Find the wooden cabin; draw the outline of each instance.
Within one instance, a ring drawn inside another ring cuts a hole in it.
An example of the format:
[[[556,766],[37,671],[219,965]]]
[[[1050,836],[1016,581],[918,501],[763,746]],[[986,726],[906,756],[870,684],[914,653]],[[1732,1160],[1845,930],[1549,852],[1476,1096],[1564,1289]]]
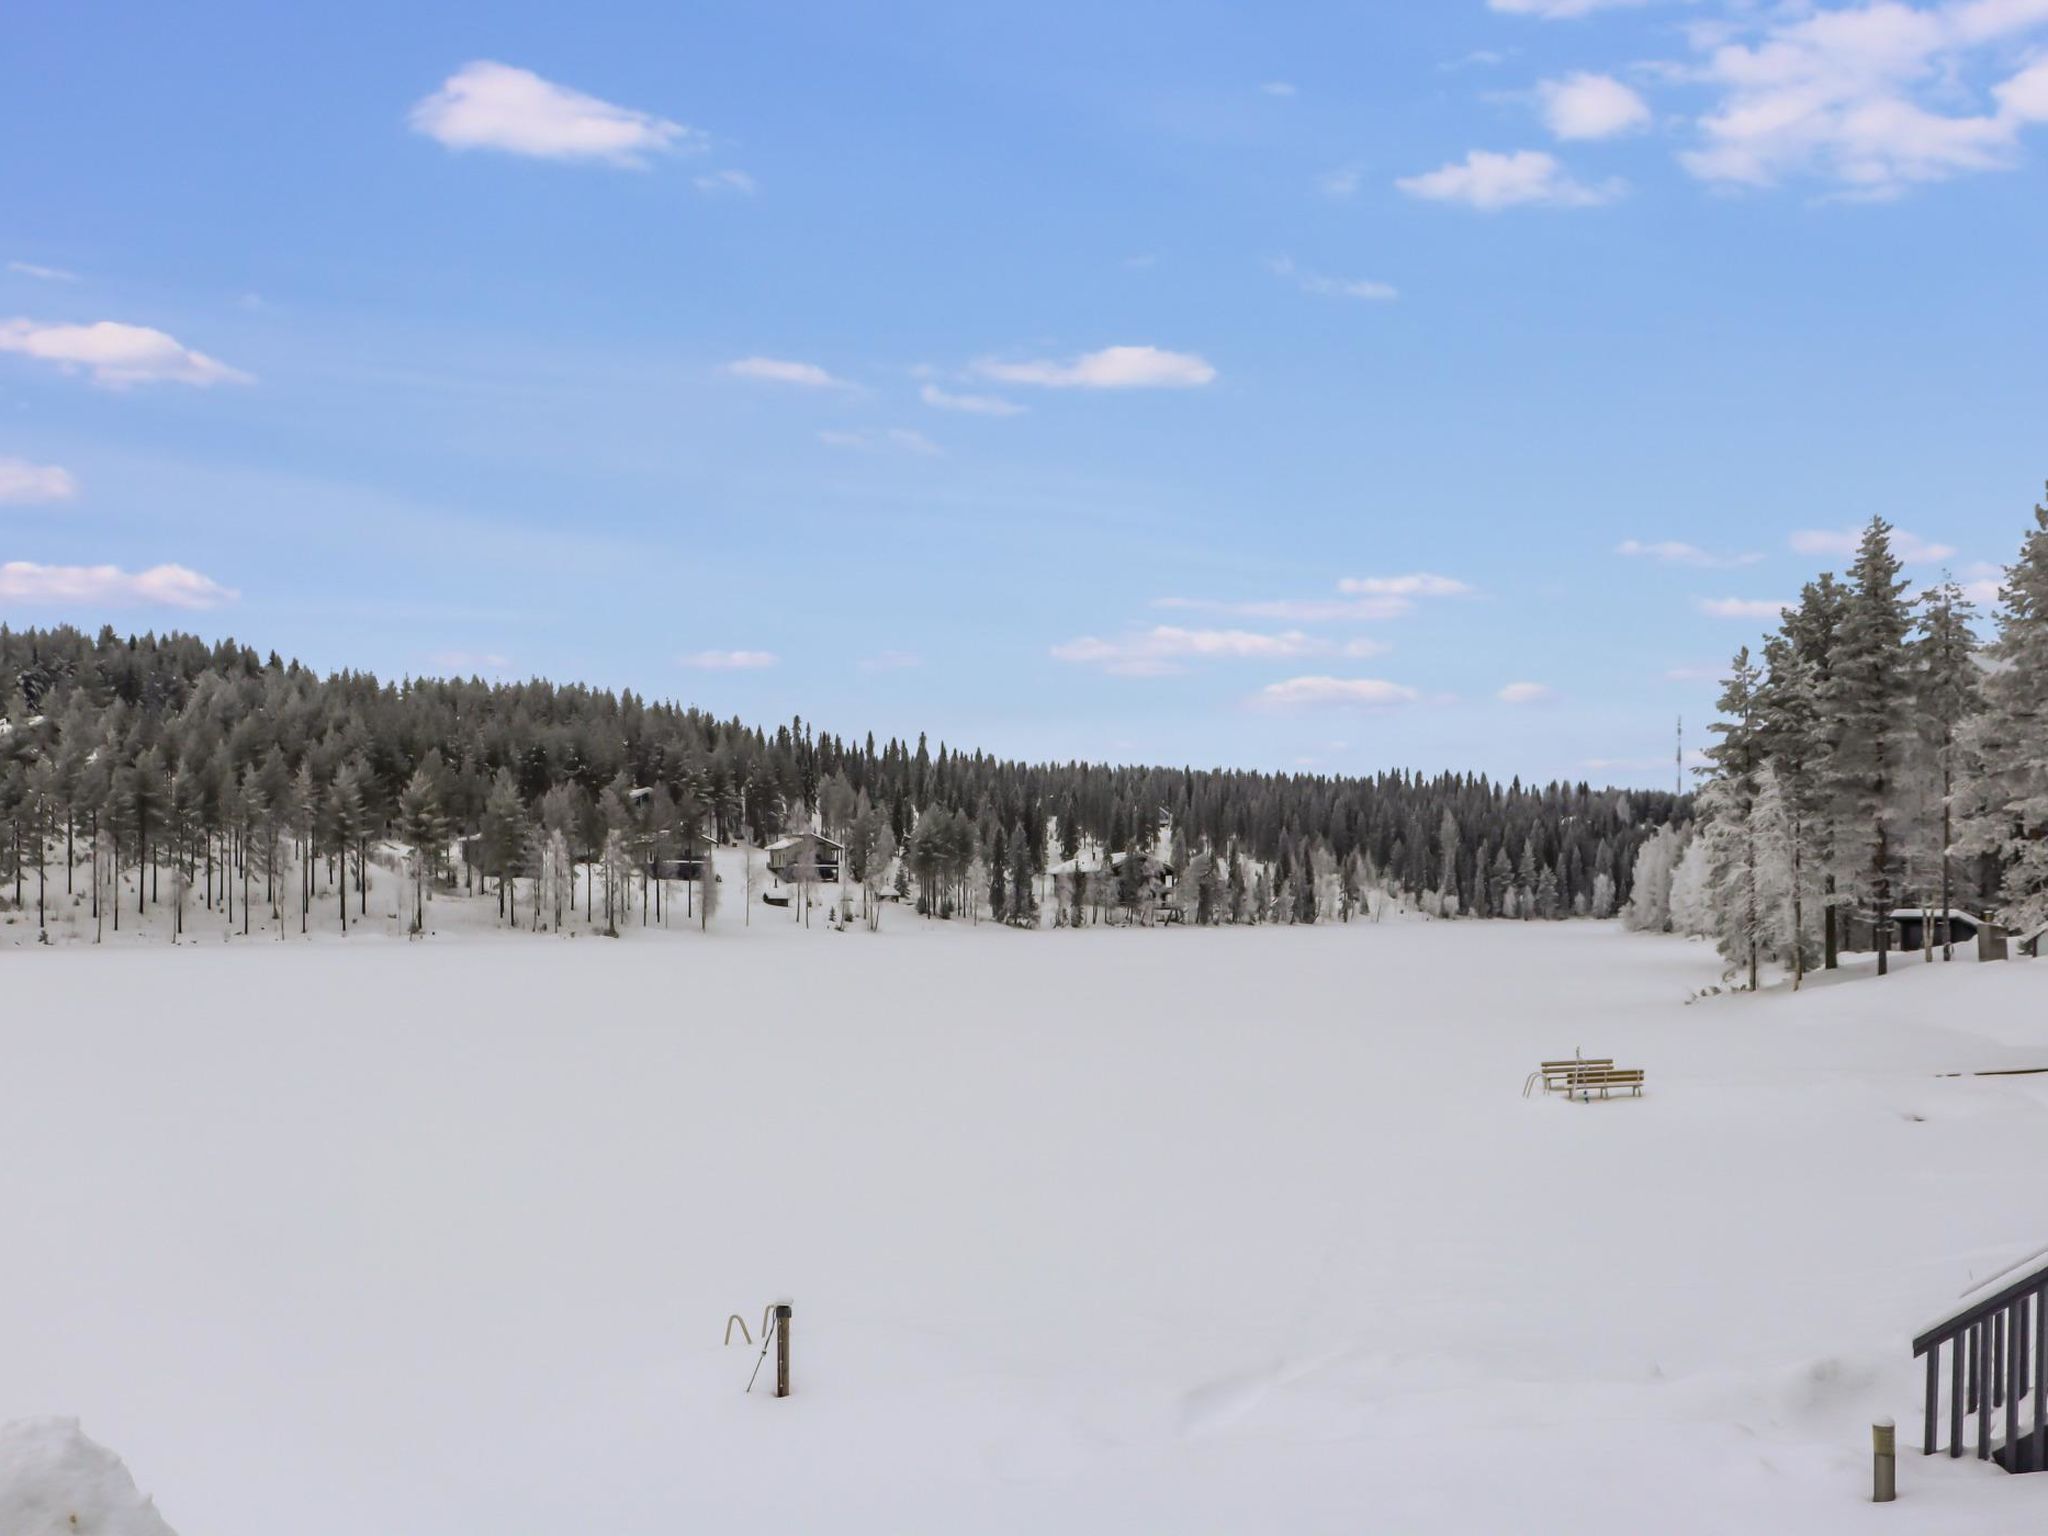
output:
[[[808,856],[816,871],[815,879],[821,883],[835,883],[839,881],[844,852],[844,845],[819,833],[804,831],[785,835],[768,844],[766,850],[768,868],[776,880],[795,884],[798,872]]]
[[[1891,930],[1890,947],[1894,953],[1920,951],[1930,944],[1937,948],[1950,941],[1959,944],[1973,944],[1989,924],[1986,919],[1960,908],[1951,908],[1946,923],[1940,909],[1926,911],[1918,907],[1898,907],[1888,915]],[[1849,951],[1874,951],[1876,947],[1875,925],[1867,913],[1851,911],[1845,915],[1843,948]]]
[[[694,882],[703,878],[705,865],[716,845],[714,840],[700,831],[677,835],[671,840],[678,851],[669,857],[649,859],[648,872],[651,878]]]

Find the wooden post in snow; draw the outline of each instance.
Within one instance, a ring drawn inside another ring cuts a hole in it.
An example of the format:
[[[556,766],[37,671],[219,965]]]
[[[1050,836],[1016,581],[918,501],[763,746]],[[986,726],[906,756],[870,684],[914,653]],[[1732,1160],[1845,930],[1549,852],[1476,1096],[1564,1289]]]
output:
[[[776,1397],[783,1398],[790,1395],[790,1330],[793,1306],[787,1301],[776,1304],[775,1310],[776,1346]]]
[[[1873,1424],[1873,1502],[1893,1502],[1896,1497],[1896,1446],[1894,1421],[1885,1417]]]

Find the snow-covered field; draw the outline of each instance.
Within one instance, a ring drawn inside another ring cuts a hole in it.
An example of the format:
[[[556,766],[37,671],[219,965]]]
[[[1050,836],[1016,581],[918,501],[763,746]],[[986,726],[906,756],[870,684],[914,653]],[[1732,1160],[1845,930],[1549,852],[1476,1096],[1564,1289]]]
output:
[[[469,933],[432,940],[10,949],[0,963],[1,1420],[62,1413],[119,1453],[179,1536],[828,1532],[1924,1531],[2037,1529],[2048,1482],[1902,1453],[1900,1504],[1868,1506],[1870,1421],[1890,1413],[1917,1450],[1920,1379],[1908,1340],[1973,1280],[2048,1241],[2048,1209],[2033,1191],[2048,1130],[2048,1078],[1938,1078],[1938,1072],[2048,1063],[2048,963],[1933,965],[1758,997],[1685,998],[1720,974],[1705,948],[1598,925],[1398,922],[1304,929],[1019,934],[891,916],[881,935],[738,921],[734,901],[719,932],[623,943]],[[1648,1069],[1645,1099],[1582,1106],[1520,1093],[1535,1061],[1578,1048]],[[755,1352],[720,1335],[782,1293],[794,1299],[795,1397],[743,1396]]]

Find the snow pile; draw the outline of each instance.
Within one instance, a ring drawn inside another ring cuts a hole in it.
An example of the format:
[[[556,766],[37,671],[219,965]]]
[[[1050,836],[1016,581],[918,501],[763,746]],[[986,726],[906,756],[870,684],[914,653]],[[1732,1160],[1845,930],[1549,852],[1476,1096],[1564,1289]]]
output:
[[[142,1495],[119,1456],[83,1435],[78,1420],[66,1418],[38,1418],[0,1425],[0,1532],[7,1536],[175,1536],[150,1499]]]

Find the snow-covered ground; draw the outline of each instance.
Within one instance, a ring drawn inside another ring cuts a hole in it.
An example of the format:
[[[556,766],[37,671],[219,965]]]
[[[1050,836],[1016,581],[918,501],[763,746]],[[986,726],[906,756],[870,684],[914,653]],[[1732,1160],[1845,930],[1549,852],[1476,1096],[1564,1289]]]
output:
[[[1908,1339],[1975,1279],[2048,1242],[2048,1209],[2031,1193],[2048,1127],[2048,1077],[1942,1078],[1937,1073],[2048,1062],[2048,963],[1922,965],[1780,993],[1685,1000],[1720,975],[1706,948],[1596,925],[1396,922],[1288,930],[1016,933],[891,915],[881,935],[799,928],[782,912],[743,931],[732,886],[720,931],[627,943],[445,933],[428,942],[12,948],[0,962],[0,1195],[10,1255],[0,1297],[0,1420],[65,1414],[122,1456],[180,1536],[362,1536],[366,1532],[1193,1532],[2014,1530],[2039,1526],[2048,1482],[1916,1455],[1920,1378]],[[1582,1106],[1520,1092],[1536,1060],[1579,1049],[1648,1069],[1645,1099]],[[720,1335],[782,1293],[794,1299],[795,1397],[743,1396],[755,1351]],[[1900,1420],[1902,1502],[1868,1506],[1869,1423]]]

